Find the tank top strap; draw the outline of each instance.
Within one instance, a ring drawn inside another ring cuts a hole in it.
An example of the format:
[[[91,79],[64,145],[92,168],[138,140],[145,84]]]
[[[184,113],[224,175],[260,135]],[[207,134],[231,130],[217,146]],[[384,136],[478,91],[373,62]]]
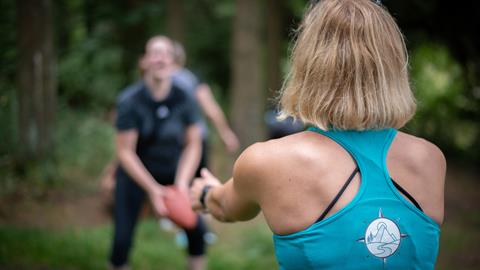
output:
[[[356,154],[357,158],[362,158],[367,159],[374,163],[380,167],[383,167],[388,150],[398,130],[392,128],[377,130],[358,131],[346,130],[331,130],[327,131],[314,127],[310,127],[308,130],[316,132],[326,136],[330,138],[342,146],[346,150],[352,154]]]
[[[363,179],[368,177],[369,186],[382,186],[387,185],[387,181],[384,181],[389,177],[386,165],[386,157],[390,146],[398,130],[392,128],[377,130],[356,131],[350,130],[330,130],[326,131],[316,127],[312,127],[307,130],[316,132],[328,137],[336,142],[351,154],[358,166]]]

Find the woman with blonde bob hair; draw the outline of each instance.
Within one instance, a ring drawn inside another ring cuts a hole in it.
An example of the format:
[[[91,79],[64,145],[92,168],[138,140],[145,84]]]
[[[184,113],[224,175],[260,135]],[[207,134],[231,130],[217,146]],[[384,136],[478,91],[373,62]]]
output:
[[[393,18],[380,3],[368,0],[322,0],[309,8],[300,28],[291,60],[291,71],[284,85],[280,98],[281,118],[291,116],[313,126],[306,131],[275,140],[254,144],[244,151],[236,162],[232,179],[222,184],[206,170],[190,191],[194,209],[209,211],[215,218],[227,222],[253,219],[261,210],[273,234],[276,255],[281,269],[434,269],[438,251],[440,226],[443,222],[446,163],[442,152],[434,145],[420,138],[398,131],[415,115],[415,102],[408,80],[408,59],[402,35]]]

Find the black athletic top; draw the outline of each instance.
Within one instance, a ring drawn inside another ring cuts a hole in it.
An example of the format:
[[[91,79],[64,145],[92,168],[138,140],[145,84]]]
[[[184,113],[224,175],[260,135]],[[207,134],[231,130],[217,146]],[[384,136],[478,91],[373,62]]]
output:
[[[118,131],[122,131],[136,129],[139,133],[136,152],[147,169],[153,175],[173,175],[176,170],[179,159],[185,143],[185,132],[187,127],[198,122],[199,118],[199,113],[196,104],[189,95],[174,85],[172,85],[168,96],[163,100],[159,102],[153,100],[147,87],[142,80],[128,87],[119,95],[117,109],[116,127]]]

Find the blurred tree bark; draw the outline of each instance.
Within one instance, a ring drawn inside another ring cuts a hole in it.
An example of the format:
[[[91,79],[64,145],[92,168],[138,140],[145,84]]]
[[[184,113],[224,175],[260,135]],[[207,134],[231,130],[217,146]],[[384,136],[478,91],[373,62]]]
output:
[[[95,2],[92,0],[84,0],[84,4],[83,8],[84,12],[83,11],[85,18],[85,24],[87,33],[87,37],[88,35],[90,37],[93,33],[95,22],[94,16],[95,12]]]
[[[21,162],[29,159],[37,159],[51,155],[54,142],[53,135],[56,104],[56,89],[54,39],[53,26],[53,8],[51,0],[21,0],[16,2],[17,6],[17,43],[18,55],[17,78],[17,88],[19,116],[18,126],[20,154]]]
[[[267,82],[268,96],[269,100],[274,99],[281,86],[282,82],[281,62],[282,54],[283,28],[283,0],[268,0],[267,3],[266,15],[267,21],[266,20],[267,38]]]
[[[169,37],[183,44],[185,40],[185,23],[186,17],[185,8],[185,4],[183,0],[167,0],[167,33]]]
[[[136,79],[137,72],[131,73],[133,64],[134,67],[138,66],[139,59],[144,52],[144,47],[147,37],[146,30],[145,18],[141,16],[134,16],[134,11],[138,12],[138,9],[142,7],[146,2],[142,0],[123,0],[121,3],[122,13],[126,18],[130,15],[130,19],[120,18],[120,24],[121,28],[119,30],[120,38],[123,50],[123,69],[126,80],[124,84],[129,84],[131,81]]]
[[[261,31],[261,1],[253,0],[236,0],[235,5],[235,12],[233,28],[232,61],[232,118],[233,126],[239,137],[242,147],[249,145],[264,138],[263,125],[264,95],[262,80],[261,41],[260,37]]]

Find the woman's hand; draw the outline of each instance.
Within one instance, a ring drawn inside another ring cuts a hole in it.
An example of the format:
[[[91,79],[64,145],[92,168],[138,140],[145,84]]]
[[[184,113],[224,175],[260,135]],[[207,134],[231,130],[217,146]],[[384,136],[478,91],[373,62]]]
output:
[[[161,216],[165,216],[169,213],[165,205],[164,200],[164,196],[166,196],[166,192],[164,188],[159,184],[157,184],[151,188],[148,192],[149,197],[154,211],[156,215]]]
[[[193,185],[190,189],[190,200],[193,210],[204,210],[204,206],[201,204],[200,199],[203,190],[205,186],[217,187],[222,185],[222,183],[205,168],[204,167],[201,171],[201,178],[197,178],[193,181]],[[207,200],[206,196],[205,195],[205,204]]]
[[[187,183],[175,183],[175,187],[180,191],[187,197],[189,196],[189,187]]]

